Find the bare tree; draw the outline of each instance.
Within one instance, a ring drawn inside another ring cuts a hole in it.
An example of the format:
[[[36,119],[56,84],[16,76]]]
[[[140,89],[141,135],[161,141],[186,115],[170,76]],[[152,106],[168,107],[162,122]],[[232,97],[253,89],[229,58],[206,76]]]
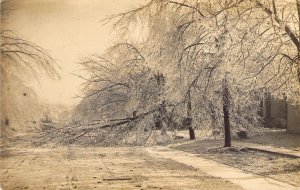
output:
[[[11,13],[15,7],[13,2],[9,1],[2,1],[1,4],[1,24],[0,35],[1,39],[0,43],[1,61],[2,59],[1,69],[5,69],[8,65],[12,65],[24,71],[29,74],[38,75],[42,73],[47,75],[53,78],[59,78],[57,71],[57,65],[54,60],[47,51],[38,45],[22,38],[18,35],[17,31],[10,30],[7,25]]]
[[[147,43],[159,55],[157,59],[162,59],[165,66],[172,64],[175,73],[179,73],[179,80],[185,86],[183,94],[189,91],[189,88],[194,87],[201,89],[200,93],[205,97],[212,97],[211,92],[218,90],[222,80],[216,78],[216,75],[225,75],[225,73],[230,72],[231,78],[229,84],[232,88],[236,88],[233,94],[234,104],[231,115],[233,119],[236,117],[238,123],[248,120],[240,117],[238,113],[233,113],[243,110],[237,102],[246,97],[252,100],[242,106],[246,108],[254,107],[254,110],[248,110],[254,113],[257,108],[257,105],[253,107],[253,102],[258,102],[255,98],[255,96],[262,94],[262,89],[268,89],[277,92],[289,90],[294,93],[294,81],[295,77],[293,67],[295,60],[286,52],[291,46],[282,30],[271,32],[275,25],[270,22],[273,18],[263,4],[257,1],[214,1],[210,2],[200,1],[152,1],[136,9],[112,17],[109,19],[116,19],[115,26],[120,28],[125,32],[130,30],[132,23],[138,18],[148,25],[149,33]],[[222,51],[217,52],[220,45],[216,44],[217,40],[220,36],[225,43]],[[287,26],[284,31],[289,32],[288,37],[294,39],[291,27]],[[226,19],[225,28],[226,36],[222,36],[222,28]],[[220,60],[215,58],[220,56],[224,58]],[[251,95],[246,91],[256,92]],[[277,23],[284,23],[277,19]],[[185,78],[191,78],[187,80],[182,80]],[[187,73],[182,73],[185,69]],[[194,76],[192,71],[196,71]],[[201,81],[200,85],[197,81]]]
[[[238,130],[239,127],[250,129],[261,124],[261,117],[256,113],[260,108],[261,98],[266,91],[271,91],[278,95],[284,92],[297,100],[299,85],[297,75],[297,58],[298,51],[294,49],[296,30],[288,25],[296,21],[292,12],[289,17],[284,14],[280,20],[273,15],[279,15],[279,8],[283,13],[284,7],[296,5],[294,4],[275,4],[275,2],[246,0],[242,1],[233,0],[225,1],[192,1],[150,0],[145,5],[121,14],[112,16],[107,20],[113,20],[115,28],[123,34],[120,41],[128,41],[132,38],[131,33],[137,23],[145,25],[146,38],[143,42],[133,45],[135,43],[121,43],[113,47],[106,56],[95,56],[82,62],[92,77],[85,79],[87,83],[85,98],[90,98],[96,100],[95,108],[112,104],[122,108],[122,112],[129,114],[133,111],[142,110],[151,106],[159,108],[158,119],[160,123],[164,120],[169,120],[172,127],[174,123],[175,115],[185,115],[186,111],[189,118],[194,120],[193,126],[200,126],[200,122],[213,118],[208,113],[213,113],[214,124],[220,126],[225,125],[226,146],[230,146],[230,136],[229,119],[233,130]],[[140,92],[151,95],[149,101],[145,96],[141,96]],[[140,81],[148,81],[147,85],[141,86]],[[160,80],[161,76],[166,79],[162,86]],[[162,117],[162,112],[166,112],[171,114],[163,114],[167,117]],[[107,108],[110,113],[114,113],[111,108]],[[270,12],[269,5],[275,10]],[[224,78],[226,78],[226,84],[224,88]]]
[[[146,109],[153,104],[155,104],[158,92],[158,85],[153,74],[147,65],[145,58],[137,48],[130,44],[126,43],[121,43],[110,48],[104,56],[96,55],[85,58],[80,62],[85,72],[86,70],[89,76],[90,77],[86,78],[79,76],[85,80],[84,93],[84,97],[95,101],[94,109],[110,110],[111,114],[114,114],[118,115],[122,113],[132,113],[132,111],[138,111],[142,109]]]
[[[19,38],[15,32],[8,30],[1,30],[1,43],[0,48],[1,46],[1,58],[2,60],[1,69],[5,69],[8,63],[14,66],[19,68],[27,73],[31,73],[38,76],[40,72],[45,72],[49,76],[53,78],[57,78],[58,74],[55,67],[57,67],[53,58],[42,48],[35,44],[25,40]]]

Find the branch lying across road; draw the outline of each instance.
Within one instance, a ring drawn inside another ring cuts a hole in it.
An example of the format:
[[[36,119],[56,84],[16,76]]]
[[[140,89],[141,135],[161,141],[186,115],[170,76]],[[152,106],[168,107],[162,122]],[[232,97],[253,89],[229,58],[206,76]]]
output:
[[[124,121],[118,122],[119,123],[108,124],[100,126],[93,126],[98,124],[90,124],[90,126],[93,125],[92,127],[84,128],[82,133],[74,137],[71,142],[72,143],[74,142],[88,133],[96,129],[103,129],[111,127],[115,127],[123,125],[128,123],[134,121],[141,119],[146,116],[156,111],[158,109],[156,108],[152,110],[138,115],[136,117],[130,118],[125,118]]]
[[[158,108],[156,108],[152,110],[138,115],[134,117],[130,118],[115,119],[109,120],[110,122],[117,121],[121,121],[121,122],[110,124],[103,125],[98,127],[98,126],[96,127],[98,128],[102,128],[100,129],[111,127],[122,125],[128,123],[132,121],[138,120],[158,110],[156,109]],[[96,125],[98,124],[89,124],[92,125]]]

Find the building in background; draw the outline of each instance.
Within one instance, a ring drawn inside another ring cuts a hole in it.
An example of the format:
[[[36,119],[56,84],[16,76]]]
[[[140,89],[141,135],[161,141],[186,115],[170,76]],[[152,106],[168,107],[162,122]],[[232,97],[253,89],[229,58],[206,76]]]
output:
[[[262,115],[264,119],[264,126],[268,128],[280,128],[285,129],[289,133],[296,133],[300,134],[300,105],[296,105],[292,102],[288,101],[285,95],[284,95],[282,99],[276,99],[272,97],[270,93],[266,93],[262,105],[263,109]]]

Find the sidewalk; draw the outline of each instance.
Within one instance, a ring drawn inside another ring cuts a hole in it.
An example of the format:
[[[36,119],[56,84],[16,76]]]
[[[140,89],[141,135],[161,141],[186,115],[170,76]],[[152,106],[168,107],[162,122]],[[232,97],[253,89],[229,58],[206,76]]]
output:
[[[242,187],[243,189],[248,190],[299,190],[300,187],[296,187],[273,179],[250,173],[245,172],[237,168],[235,168],[206,159],[198,157],[197,155],[176,150],[165,147],[150,147],[145,149],[150,153],[151,156],[155,157],[171,159],[178,162],[194,167],[209,175],[227,180]]]
[[[233,141],[233,143],[232,144],[237,146],[251,148],[249,149],[257,150],[274,153],[297,158],[300,158],[300,151],[290,150],[291,149],[282,148],[266,145],[259,144],[255,143],[244,142],[238,141]]]

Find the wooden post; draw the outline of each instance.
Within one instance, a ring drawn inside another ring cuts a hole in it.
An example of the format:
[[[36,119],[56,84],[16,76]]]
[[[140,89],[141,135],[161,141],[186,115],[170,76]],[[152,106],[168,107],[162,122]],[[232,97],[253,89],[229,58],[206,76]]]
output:
[[[8,126],[9,126],[9,119],[7,117],[5,120],[5,125]]]
[[[264,99],[265,97],[264,104],[265,102],[264,109],[265,109],[264,112],[264,126],[265,128],[269,128],[270,126],[271,121],[272,123],[271,110],[272,112],[271,98],[271,94],[269,92],[265,92]]]
[[[286,121],[285,125],[287,125],[285,127],[287,131],[288,129],[288,108],[287,95],[284,93],[283,95],[285,107],[284,112],[284,118]]]
[[[271,100],[271,94],[270,93],[266,93],[266,119],[269,120],[270,120],[272,116],[271,113],[272,109]]]
[[[224,123],[225,141],[225,147],[231,147],[231,135],[230,126],[229,105],[230,105],[229,98],[229,93],[227,81],[228,80],[224,79],[223,86],[223,105]]]
[[[132,117],[133,119],[136,118],[137,114],[137,111],[133,111]]]

